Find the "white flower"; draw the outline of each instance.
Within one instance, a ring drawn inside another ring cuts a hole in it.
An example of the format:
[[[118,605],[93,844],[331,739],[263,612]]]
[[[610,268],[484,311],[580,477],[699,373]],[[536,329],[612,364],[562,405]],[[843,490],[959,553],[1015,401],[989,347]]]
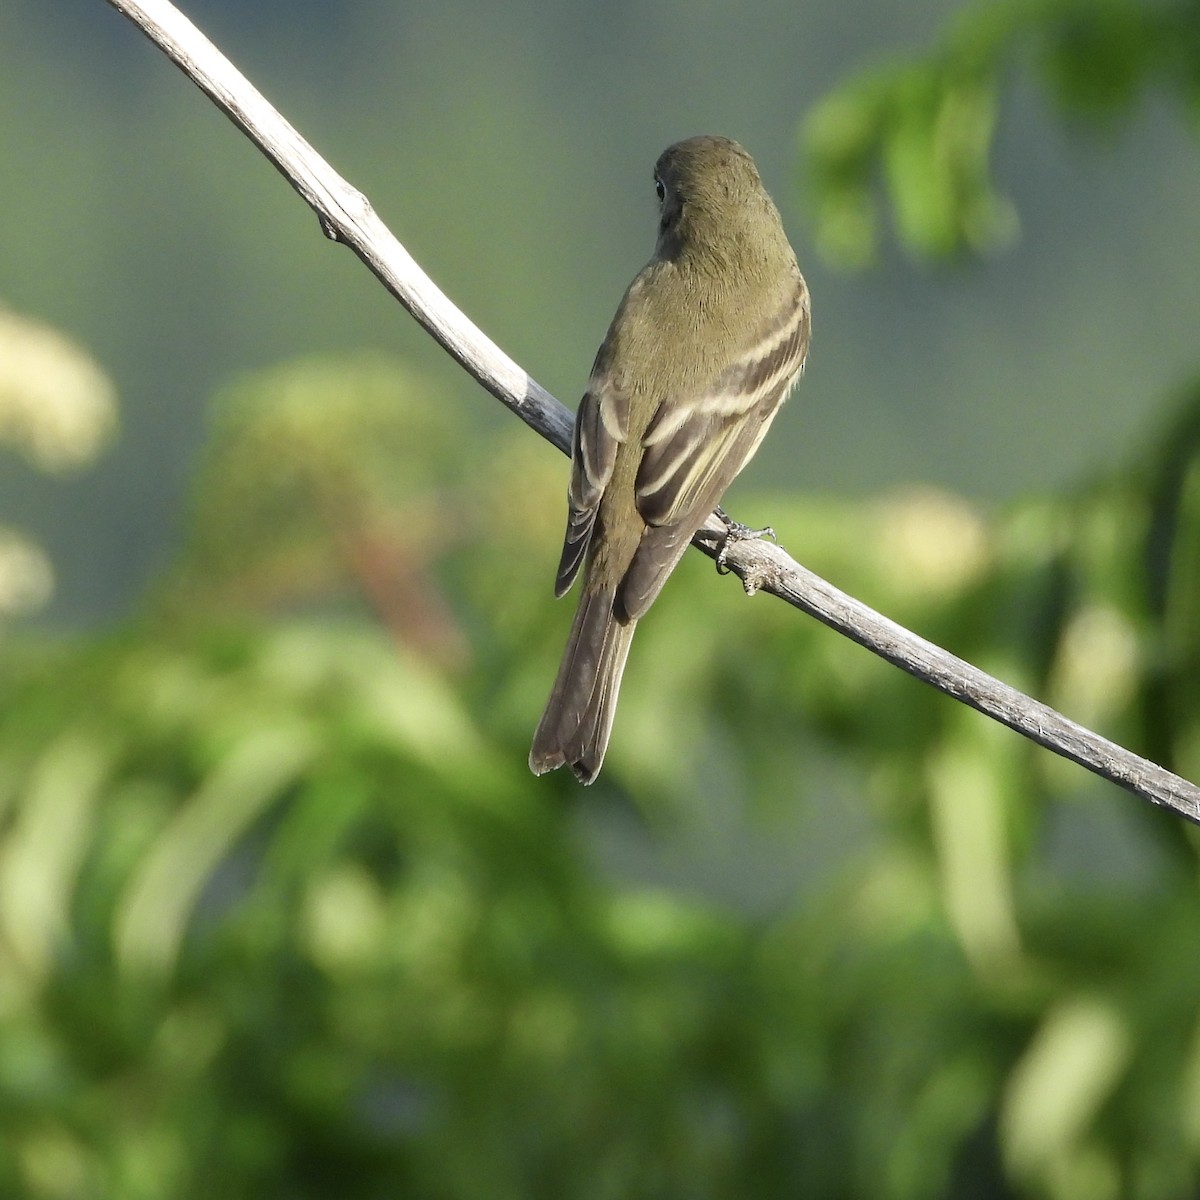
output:
[[[0,617],[11,617],[34,611],[46,603],[53,591],[53,571],[44,554],[34,545],[10,530],[0,528]]]
[[[116,427],[115,389],[107,376],[86,352],[52,328],[0,309],[0,441],[14,444],[37,466],[48,471],[60,471],[80,466],[93,458]]]

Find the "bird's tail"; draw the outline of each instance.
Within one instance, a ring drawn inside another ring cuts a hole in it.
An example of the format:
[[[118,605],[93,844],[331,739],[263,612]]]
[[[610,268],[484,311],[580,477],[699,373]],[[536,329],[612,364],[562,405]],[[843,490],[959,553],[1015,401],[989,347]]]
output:
[[[621,623],[614,617],[614,592],[603,590],[592,591],[585,585],[554,686],[533,740],[529,761],[531,770],[539,775],[566,764],[583,784],[591,784],[599,772],[609,740],[621,680],[636,622]]]

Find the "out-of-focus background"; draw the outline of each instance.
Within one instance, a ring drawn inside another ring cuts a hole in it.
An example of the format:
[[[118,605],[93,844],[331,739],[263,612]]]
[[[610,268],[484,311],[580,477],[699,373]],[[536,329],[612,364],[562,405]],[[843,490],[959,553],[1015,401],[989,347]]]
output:
[[[0,25],[0,935],[0,1195],[19,1197],[1057,1197],[1181,1199],[1200,1192],[1200,931],[1194,831],[910,681],[829,632],[688,560],[639,632],[606,770],[594,789],[528,776],[523,761],[571,613],[549,593],[561,533],[565,464],[450,363],[250,146],[132,25],[101,0],[8,0]],[[792,554],[897,619],[1185,776],[1200,778],[1200,3],[1046,0],[604,5],[189,2],[184,10],[354,185],[452,298],[541,382],[573,406],[617,299],[654,243],[653,159],[679,136],[720,131],[745,143],[779,203],[814,297],[814,341],[805,378],[728,505],[742,520],[773,524]]]

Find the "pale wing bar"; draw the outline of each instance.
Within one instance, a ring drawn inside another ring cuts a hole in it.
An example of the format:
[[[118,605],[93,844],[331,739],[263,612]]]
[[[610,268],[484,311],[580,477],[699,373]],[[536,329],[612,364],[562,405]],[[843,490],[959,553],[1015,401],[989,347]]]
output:
[[[770,332],[720,375],[708,393],[693,404],[662,404],[652,420],[643,439],[644,452],[637,476],[637,506],[648,526],[666,525],[689,518],[695,509],[702,508],[701,518],[715,506],[724,490],[756,450],[773,417],[802,367],[808,343],[809,322],[805,291],[799,290],[783,321],[773,322]]]
[[[707,396],[690,409],[686,421],[665,413],[679,405],[660,408],[643,439],[644,453],[637,480],[637,504],[647,528],[618,594],[618,613],[626,621],[641,617],[658,594],[697,529],[717,503],[731,481],[755,453],[785,397],[802,369],[809,339],[807,293],[801,284],[789,309],[773,322],[767,334],[745,355],[723,372]]]

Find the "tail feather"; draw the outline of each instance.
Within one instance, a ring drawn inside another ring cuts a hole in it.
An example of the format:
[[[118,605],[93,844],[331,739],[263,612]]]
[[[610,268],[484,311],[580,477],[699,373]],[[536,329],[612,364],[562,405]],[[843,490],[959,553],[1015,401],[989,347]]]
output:
[[[613,614],[614,594],[610,591],[590,592],[585,586],[547,706],[534,736],[529,762],[531,770],[539,775],[566,764],[583,784],[590,784],[599,772],[609,740],[621,680],[636,622],[620,623]]]

